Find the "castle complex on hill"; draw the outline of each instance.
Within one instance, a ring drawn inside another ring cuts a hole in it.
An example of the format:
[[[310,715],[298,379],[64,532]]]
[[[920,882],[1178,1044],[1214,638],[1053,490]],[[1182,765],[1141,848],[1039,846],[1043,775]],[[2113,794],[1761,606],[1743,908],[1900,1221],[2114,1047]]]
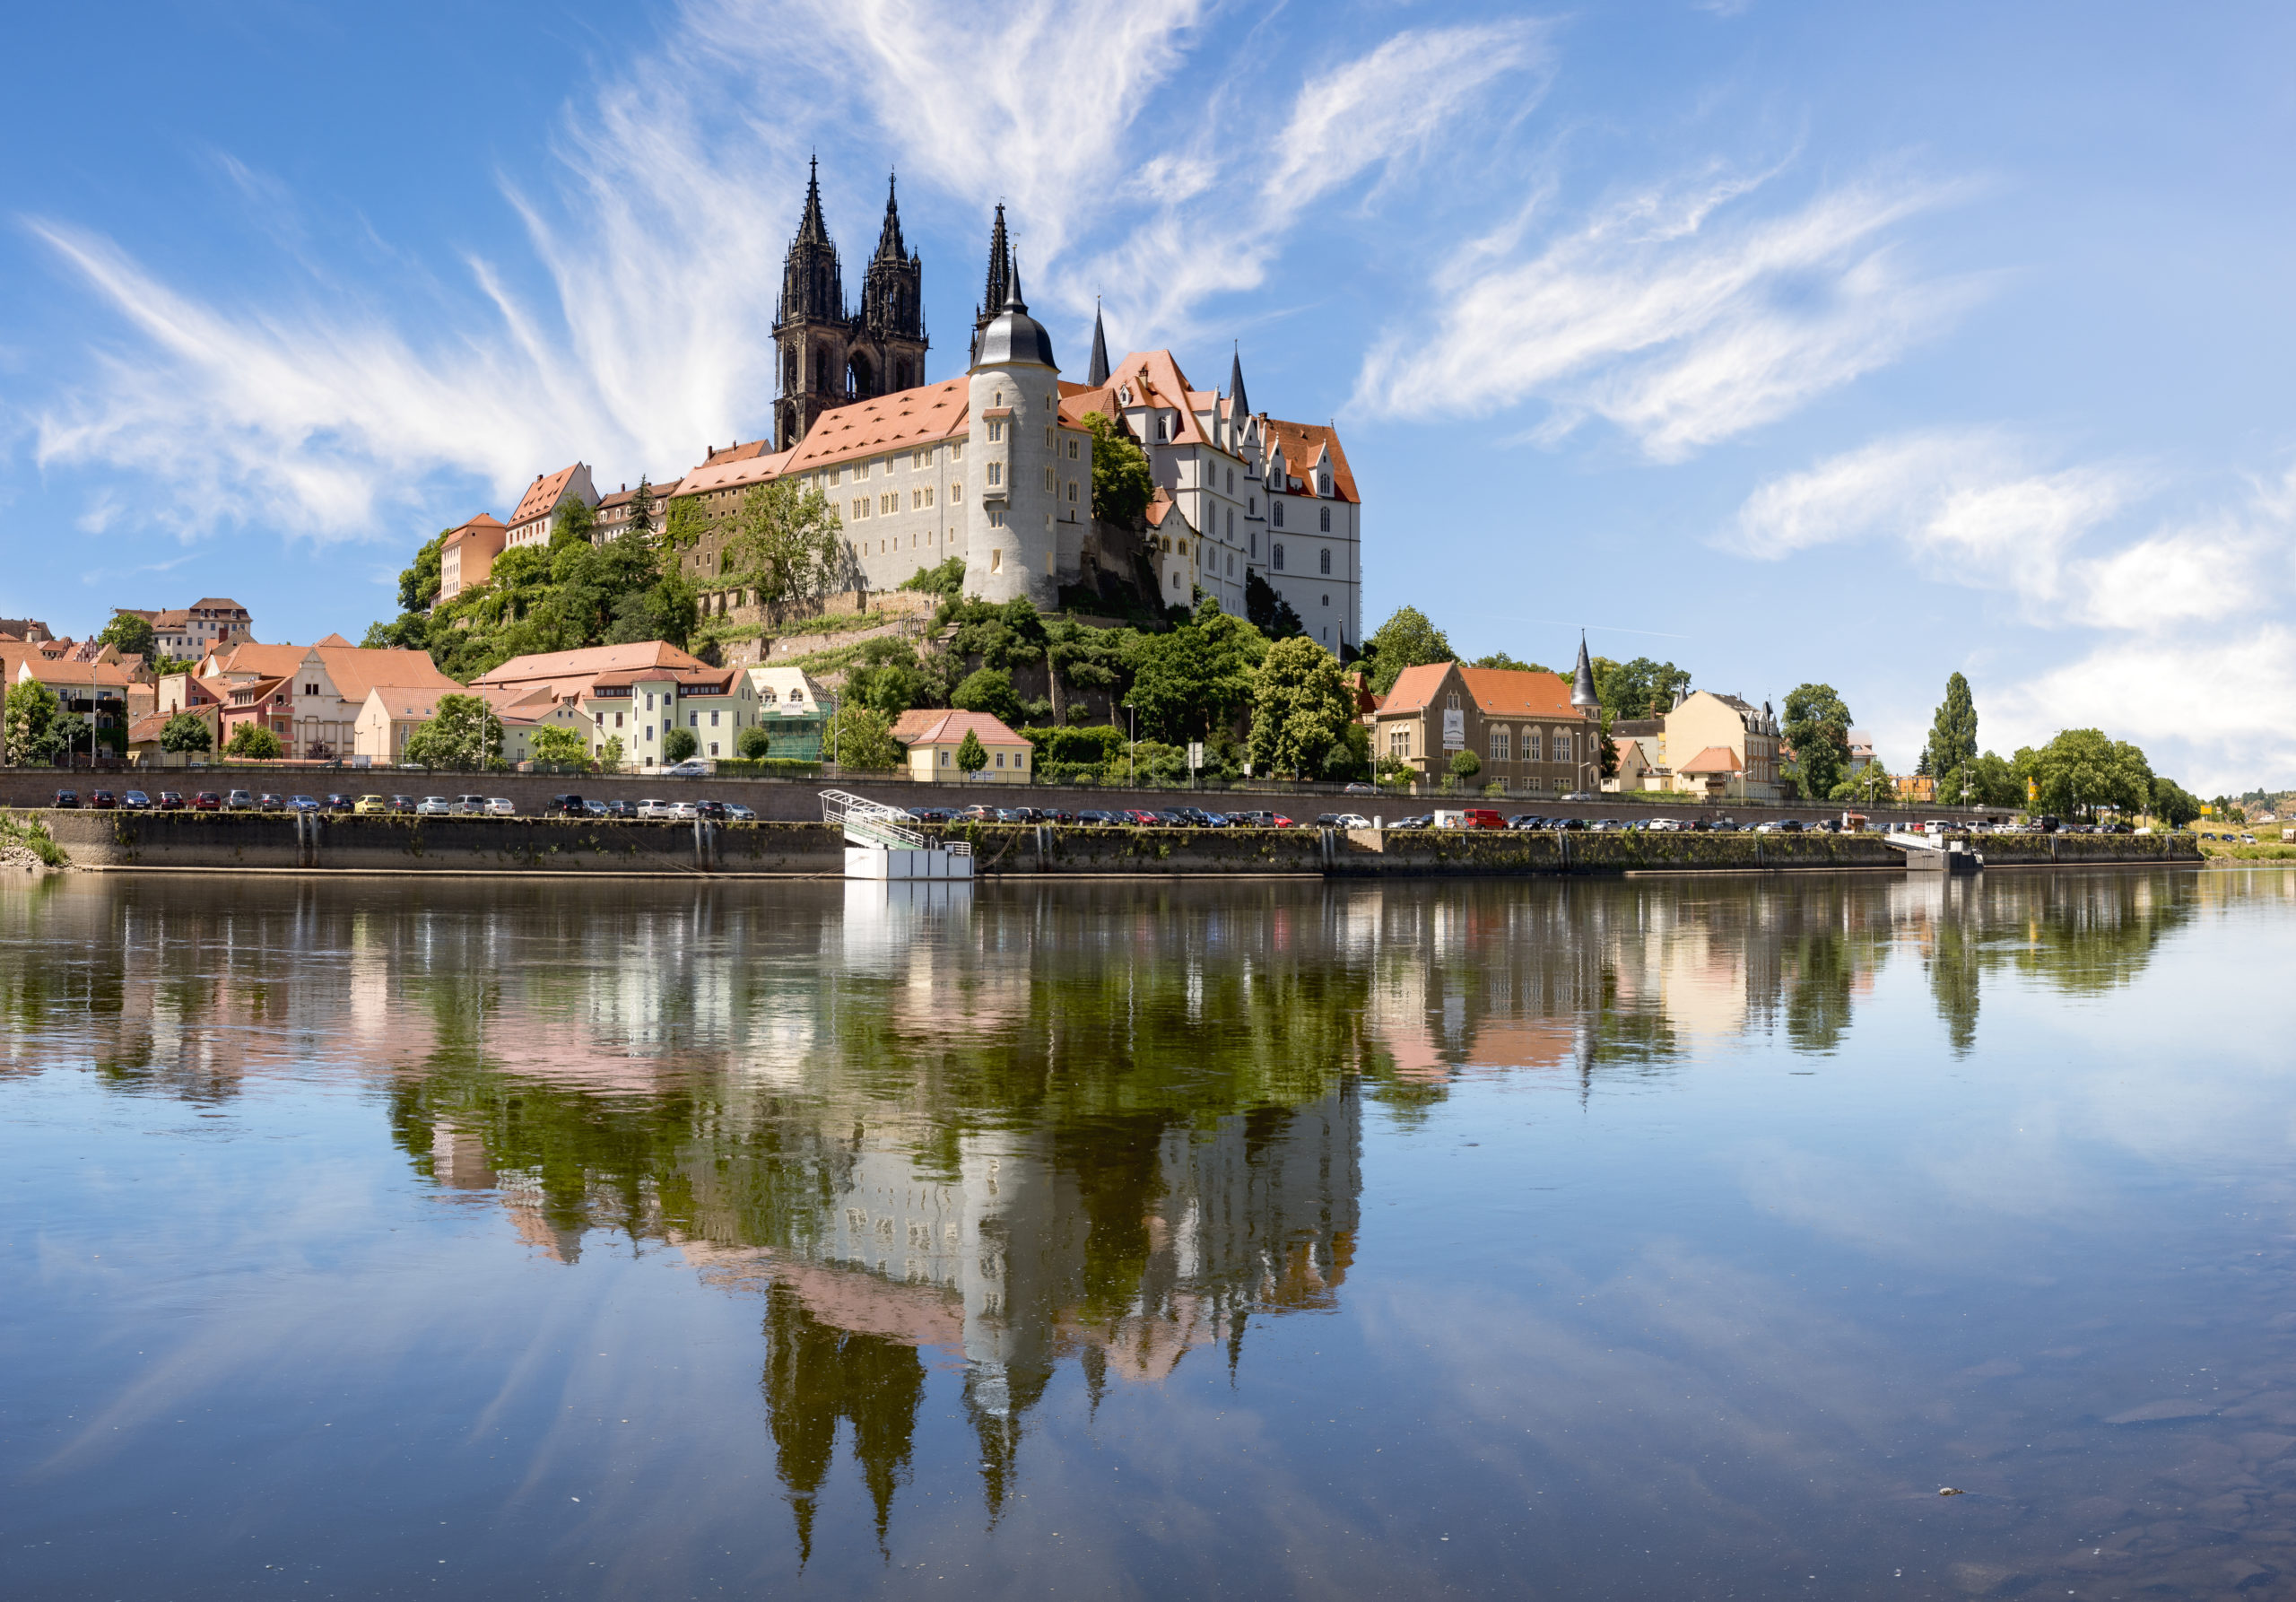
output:
[[[967,595],[996,602],[1024,596],[1044,608],[1127,584],[1166,605],[1189,605],[1199,589],[1232,614],[1245,615],[1247,579],[1257,573],[1298,614],[1309,635],[1338,654],[1361,641],[1361,500],[1335,428],[1283,421],[1249,408],[1238,353],[1224,393],[1195,388],[1170,350],[1132,352],[1112,363],[1097,312],[1083,381],[1063,379],[1050,333],[1030,314],[1000,205],[989,237],[986,280],[963,376],[926,382],[921,257],[905,248],[895,196],[890,192],[877,248],[865,270],[860,309],[848,309],[839,254],[823,219],[817,172],[810,178],[773,326],[778,385],[771,438],[713,448],[674,483],[651,485],[657,533],[673,501],[688,501],[702,514],[704,533],[683,555],[709,614],[740,616],[758,605],[726,563],[726,530],[743,495],[752,485],[787,479],[825,494],[841,520],[854,588],[884,590],[953,557],[963,559]],[[483,515],[449,534],[442,557],[442,599],[484,579],[500,549],[547,540],[557,507],[576,498],[595,509],[599,539],[629,531],[639,496],[628,489],[601,497],[580,463],[536,478],[507,523]],[[1100,414],[1145,451],[1156,490],[1141,527],[1115,527],[1091,515],[1092,413]]]

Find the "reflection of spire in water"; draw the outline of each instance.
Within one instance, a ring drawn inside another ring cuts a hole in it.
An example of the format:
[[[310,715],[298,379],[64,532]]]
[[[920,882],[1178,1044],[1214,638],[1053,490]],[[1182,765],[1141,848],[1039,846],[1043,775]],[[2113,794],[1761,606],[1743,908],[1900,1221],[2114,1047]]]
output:
[[[820,1321],[791,1287],[777,1283],[768,1289],[764,1332],[768,1347],[762,1383],[779,1476],[791,1502],[803,1562],[810,1559],[812,1529],[818,1496],[831,1469],[839,1420],[851,1424],[853,1450],[873,1503],[880,1548],[885,1547],[892,1495],[908,1480],[916,1412],[924,1392],[924,1365],[914,1347],[885,1336],[841,1330]]]

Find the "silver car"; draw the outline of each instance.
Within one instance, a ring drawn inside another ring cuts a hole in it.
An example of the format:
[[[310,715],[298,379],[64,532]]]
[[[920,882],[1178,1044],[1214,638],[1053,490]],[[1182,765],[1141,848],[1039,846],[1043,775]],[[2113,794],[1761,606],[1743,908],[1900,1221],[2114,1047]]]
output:
[[[418,815],[453,815],[458,811],[456,803],[445,796],[430,796],[421,799],[415,809]]]

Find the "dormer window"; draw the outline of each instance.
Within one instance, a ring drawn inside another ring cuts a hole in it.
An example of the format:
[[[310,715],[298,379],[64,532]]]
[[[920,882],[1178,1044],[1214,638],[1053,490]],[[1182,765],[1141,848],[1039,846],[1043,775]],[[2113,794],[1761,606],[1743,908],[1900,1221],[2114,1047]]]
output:
[[[1130,405],[1133,401],[1133,392],[1128,385],[1122,387],[1119,391],[1119,402],[1126,405]]]

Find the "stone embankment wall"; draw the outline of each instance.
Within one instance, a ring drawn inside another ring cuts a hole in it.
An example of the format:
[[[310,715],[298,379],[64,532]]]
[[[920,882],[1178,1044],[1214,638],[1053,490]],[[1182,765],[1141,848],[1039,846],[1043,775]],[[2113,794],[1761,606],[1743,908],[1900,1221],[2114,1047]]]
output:
[[[815,822],[723,825],[682,822],[603,823],[542,818],[370,816],[298,817],[278,814],[48,813],[48,826],[79,867],[575,873],[842,875],[842,833]],[[972,842],[979,874],[1245,875],[1282,874],[1402,877],[1577,873],[1902,869],[1902,855],[1874,836],[1230,830],[958,826],[946,833]],[[2189,837],[2013,837],[1982,841],[1988,867],[2200,861]]]

